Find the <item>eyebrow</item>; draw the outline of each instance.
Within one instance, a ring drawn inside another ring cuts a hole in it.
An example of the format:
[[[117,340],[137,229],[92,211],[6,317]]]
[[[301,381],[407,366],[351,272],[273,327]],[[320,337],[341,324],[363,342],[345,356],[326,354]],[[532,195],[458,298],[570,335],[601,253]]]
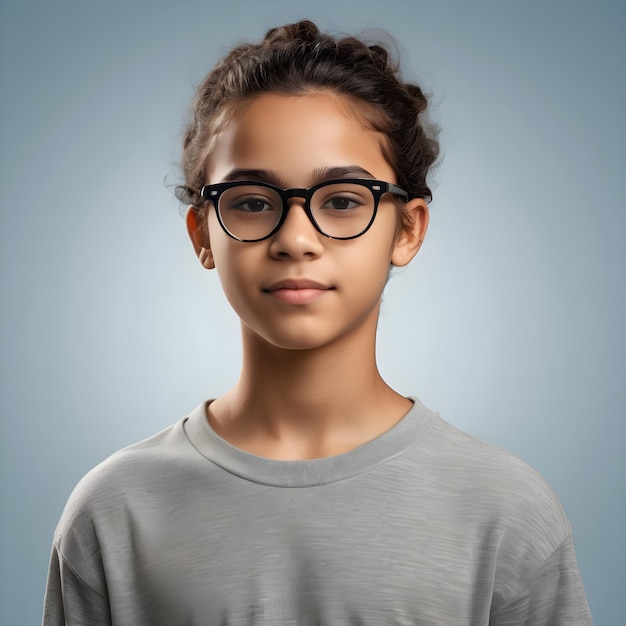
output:
[[[375,177],[367,170],[357,165],[350,165],[346,166],[318,168],[314,170],[312,180],[312,186],[326,181],[349,178],[368,179],[375,179]],[[245,181],[252,181],[265,183],[274,185],[281,188],[288,188],[284,180],[277,174],[269,170],[237,168],[232,170],[223,178],[222,182]]]

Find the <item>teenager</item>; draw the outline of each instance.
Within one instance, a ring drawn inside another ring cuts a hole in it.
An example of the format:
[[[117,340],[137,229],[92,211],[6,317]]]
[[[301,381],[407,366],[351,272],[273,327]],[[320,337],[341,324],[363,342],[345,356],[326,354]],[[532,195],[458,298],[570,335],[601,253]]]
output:
[[[513,456],[457,430],[419,402],[388,387],[378,371],[374,347],[381,297],[391,267],[409,264],[421,246],[428,225],[428,173],[439,149],[425,117],[428,102],[418,86],[404,82],[386,50],[352,38],[334,39],[307,21],[271,30],[260,44],[238,46],[211,71],[198,90],[183,147],[184,182],[177,191],[188,204],[187,225],[192,244],[203,266],[218,273],[224,292],[241,322],[243,356],[241,376],[234,387],[155,436],[115,454],[87,475],[72,494],[55,534],[43,624],[186,625],[233,624],[267,625],[579,625],[592,623],[574,555],[572,529],[555,495],[540,475]]]

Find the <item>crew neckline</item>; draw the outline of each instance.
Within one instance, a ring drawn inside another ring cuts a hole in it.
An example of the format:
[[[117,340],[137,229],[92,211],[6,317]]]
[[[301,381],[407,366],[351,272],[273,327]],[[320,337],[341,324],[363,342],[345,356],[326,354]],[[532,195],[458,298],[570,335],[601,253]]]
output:
[[[258,456],[233,446],[217,434],[212,428],[206,416],[207,402],[200,403],[183,421],[183,429],[189,441],[200,454],[226,471],[243,479],[264,485],[280,487],[311,487],[325,485],[354,477],[401,454],[419,442],[434,424],[437,414],[429,410],[415,396],[408,396],[414,405],[395,425],[374,439],[352,450],[335,456],[306,460],[279,460]]]

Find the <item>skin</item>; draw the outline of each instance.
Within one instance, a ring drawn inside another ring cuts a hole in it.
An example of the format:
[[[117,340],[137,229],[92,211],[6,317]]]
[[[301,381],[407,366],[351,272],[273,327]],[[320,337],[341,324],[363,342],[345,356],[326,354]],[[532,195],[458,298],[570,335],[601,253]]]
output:
[[[206,269],[216,268],[227,299],[241,320],[243,355],[242,375],[234,388],[207,406],[207,418],[216,432],[234,446],[263,457],[288,460],[319,458],[340,454],[366,443],[394,426],[411,407],[411,402],[386,385],[377,369],[375,350],[377,324],[381,298],[391,265],[404,266],[416,255],[428,225],[428,207],[422,199],[413,199],[405,205],[415,222],[410,230],[401,230],[395,203],[389,194],[382,197],[377,216],[369,231],[357,239],[342,241],[328,239],[316,231],[301,208],[303,200],[295,198],[283,227],[269,239],[254,243],[240,243],[223,233],[210,202],[199,212],[190,210],[187,215],[188,230],[197,255]],[[357,167],[369,172],[373,178],[396,183],[395,173],[382,154],[383,136],[363,126],[355,112],[340,97],[328,91],[295,96],[264,94],[253,99],[220,134],[206,167],[206,184],[220,182],[240,169],[264,170],[280,187],[307,187],[317,183],[324,168]],[[289,279],[316,281],[322,289],[302,291],[299,296],[272,289],[277,282]]]

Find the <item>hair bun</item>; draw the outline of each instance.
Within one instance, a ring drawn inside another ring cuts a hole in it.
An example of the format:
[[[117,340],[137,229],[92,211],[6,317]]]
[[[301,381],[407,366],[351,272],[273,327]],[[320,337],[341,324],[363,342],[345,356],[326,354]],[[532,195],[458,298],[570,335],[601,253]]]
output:
[[[407,91],[411,97],[414,101],[418,112],[421,112],[426,109],[428,105],[428,101],[422,90],[418,85],[410,83],[405,83],[405,87]]]
[[[374,63],[380,70],[385,71],[387,68],[389,60],[389,55],[386,49],[381,46],[377,45],[369,46],[370,55]]]
[[[264,38],[263,43],[267,48],[278,43],[298,42],[307,43],[313,43],[320,40],[320,31],[314,23],[308,20],[303,20],[299,22],[271,29],[267,32]]]

